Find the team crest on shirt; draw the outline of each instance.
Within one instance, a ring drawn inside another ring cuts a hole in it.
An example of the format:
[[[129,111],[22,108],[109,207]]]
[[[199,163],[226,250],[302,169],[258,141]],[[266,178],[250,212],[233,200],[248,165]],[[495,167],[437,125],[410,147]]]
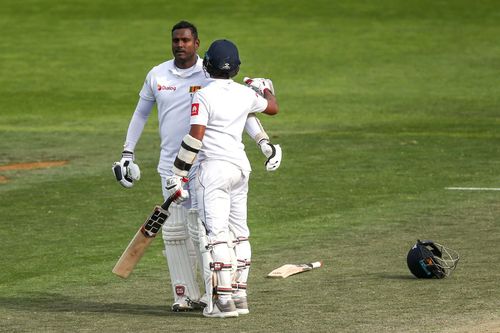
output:
[[[193,103],[192,105],[191,112],[191,116],[195,116],[198,115],[199,107],[199,103]]]
[[[201,89],[201,86],[190,86],[189,88],[189,92],[192,93],[196,92],[197,90]]]

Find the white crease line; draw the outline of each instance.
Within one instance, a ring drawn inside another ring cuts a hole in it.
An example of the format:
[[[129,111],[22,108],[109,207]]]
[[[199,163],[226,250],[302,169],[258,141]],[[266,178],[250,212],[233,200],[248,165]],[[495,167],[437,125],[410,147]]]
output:
[[[474,191],[500,191],[500,188],[491,188],[473,187],[447,187],[444,189],[451,190],[457,190]]]

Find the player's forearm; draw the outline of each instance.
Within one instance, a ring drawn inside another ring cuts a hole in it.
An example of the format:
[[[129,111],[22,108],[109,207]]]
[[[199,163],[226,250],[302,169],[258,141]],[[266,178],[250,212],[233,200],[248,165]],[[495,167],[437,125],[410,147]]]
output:
[[[264,98],[268,101],[268,105],[266,109],[262,112],[268,115],[274,115],[278,113],[279,111],[279,107],[275,96],[271,93],[269,89],[265,89],[267,90],[264,90]]]
[[[124,146],[124,150],[132,152],[135,150],[135,147],[140,138],[146,123],[154,105],[154,101],[150,101],[140,98],[137,104],[136,108],[129,125],[126,137]]]
[[[245,126],[245,130],[250,137],[258,144],[261,140],[269,140],[269,136],[268,135],[265,131],[259,120],[256,116],[255,114],[249,114],[246,121]]]

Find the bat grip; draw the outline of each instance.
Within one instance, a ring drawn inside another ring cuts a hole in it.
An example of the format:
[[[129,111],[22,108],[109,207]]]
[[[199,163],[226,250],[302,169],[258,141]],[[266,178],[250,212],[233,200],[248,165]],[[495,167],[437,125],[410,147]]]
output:
[[[173,201],[173,200],[170,196],[161,206],[162,209],[167,210],[168,210],[169,207]]]

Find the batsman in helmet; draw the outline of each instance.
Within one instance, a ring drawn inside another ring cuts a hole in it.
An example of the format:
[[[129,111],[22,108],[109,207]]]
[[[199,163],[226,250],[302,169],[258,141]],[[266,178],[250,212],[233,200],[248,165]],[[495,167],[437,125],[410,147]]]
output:
[[[267,79],[247,79],[247,85],[236,83],[231,79],[239,72],[240,62],[238,50],[235,44],[228,40],[215,40],[210,46],[203,59],[203,67],[212,80],[209,84],[195,93],[192,100],[189,132],[183,139],[172,169],[173,175],[167,179],[167,183],[176,184],[170,188],[170,195],[183,190],[182,178],[190,174],[192,165],[197,161],[198,167],[193,186],[189,187],[198,209],[199,243],[202,254],[202,264],[208,303],[203,312],[204,316],[218,318],[235,317],[249,313],[247,298],[247,284],[251,260],[250,232],[247,223],[247,206],[248,184],[251,168],[242,143],[242,136],[248,116],[257,113],[272,115],[278,114],[278,106],[271,81]]]

